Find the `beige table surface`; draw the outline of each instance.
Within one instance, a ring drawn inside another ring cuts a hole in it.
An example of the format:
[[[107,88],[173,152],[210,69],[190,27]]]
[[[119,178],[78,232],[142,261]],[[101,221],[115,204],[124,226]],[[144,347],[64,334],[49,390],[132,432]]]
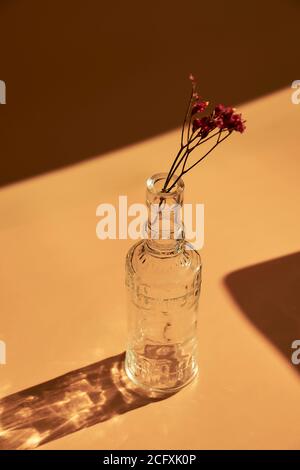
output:
[[[251,320],[251,312],[245,312],[223,281],[229,273],[299,251],[300,234],[299,145],[300,107],[291,103],[291,90],[287,89],[242,106],[248,128],[244,135],[235,135],[216,150],[214,155],[186,178],[185,201],[205,203],[205,244],[201,252],[203,263],[203,285],[199,314],[200,375],[197,381],[179,393],[165,400],[150,403],[132,390],[122,372],[122,354],[126,335],[126,313],[124,305],[124,258],[132,241],[99,240],[96,236],[96,206],[102,202],[117,203],[119,195],[127,194],[129,202],[144,202],[145,179],[154,173],[166,170],[177,147],[180,134],[177,130],[65,169],[5,187],[0,190],[0,339],[7,343],[7,364],[0,366],[0,398],[37,385],[33,390],[0,401],[0,442],[3,447],[32,448],[48,440],[40,449],[131,449],[300,448],[300,365],[296,367],[269,336]],[[300,339],[298,301],[282,320],[280,328],[284,331],[291,310],[295,327],[294,339]],[[281,286],[276,283],[273,301],[266,302],[260,314],[272,315],[272,308],[276,308]],[[259,298],[263,298],[265,284],[259,281],[256,287]],[[52,380],[71,371],[64,379]],[[288,269],[282,277],[283,284]]]

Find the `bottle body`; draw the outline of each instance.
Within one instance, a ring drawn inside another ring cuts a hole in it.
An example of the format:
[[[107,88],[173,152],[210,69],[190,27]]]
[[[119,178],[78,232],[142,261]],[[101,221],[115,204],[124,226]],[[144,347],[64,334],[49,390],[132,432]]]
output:
[[[201,276],[201,266],[199,254],[192,250],[184,251],[171,258],[157,259],[147,252],[146,242],[141,242],[129,250],[126,262],[126,275],[128,326],[128,340],[126,358],[126,372],[132,380],[142,386],[155,391],[172,391],[180,388],[190,382],[197,373],[197,315]],[[139,263],[143,263],[143,269],[139,270]]]
[[[171,392],[180,389],[194,378],[198,370],[197,359],[197,314],[201,280],[201,262],[199,254],[182,238],[173,239],[163,238],[159,228],[159,234],[154,240],[146,239],[135,244],[129,251],[126,258],[126,276],[128,327],[128,335],[125,366],[127,374],[135,383],[150,391],[159,392]],[[148,225],[153,225],[153,218]],[[173,235],[176,230],[171,230]]]

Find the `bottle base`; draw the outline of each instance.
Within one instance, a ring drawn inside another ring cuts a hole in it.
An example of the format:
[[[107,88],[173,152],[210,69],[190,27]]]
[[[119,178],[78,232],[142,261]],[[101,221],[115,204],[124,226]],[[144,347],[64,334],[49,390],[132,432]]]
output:
[[[171,395],[176,393],[187,386],[197,378],[198,374],[198,365],[194,364],[193,370],[189,378],[183,382],[173,387],[159,387],[151,386],[140,381],[138,379],[135,375],[131,370],[127,360],[127,356],[126,354],[125,365],[125,371],[127,376],[130,380],[135,385],[145,394],[152,397],[162,396],[166,396]]]

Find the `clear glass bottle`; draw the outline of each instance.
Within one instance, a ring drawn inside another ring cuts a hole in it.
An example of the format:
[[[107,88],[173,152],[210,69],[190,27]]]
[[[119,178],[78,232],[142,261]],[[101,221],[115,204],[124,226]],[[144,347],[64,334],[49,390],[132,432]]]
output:
[[[126,258],[126,277],[128,320],[128,336],[125,365],[126,372],[130,379],[150,392],[163,392],[172,393],[189,383],[197,375],[197,313],[201,279],[201,260],[199,254],[184,238],[184,233],[180,210],[183,204],[184,182],[180,179],[169,193],[162,191],[167,174],[155,174],[147,180],[147,194],[148,220],[145,238],[131,247]],[[171,180],[171,184],[177,179],[175,175]]]

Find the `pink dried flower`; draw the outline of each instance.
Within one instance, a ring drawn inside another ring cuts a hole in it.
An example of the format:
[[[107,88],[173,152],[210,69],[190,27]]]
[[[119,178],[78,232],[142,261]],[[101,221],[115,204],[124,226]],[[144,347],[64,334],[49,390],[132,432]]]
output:
[[[215,107],[214,112],[214,114],[217,116],[221,115],[224,111],[225,110],[225,106],[223,104],[219,104]]]
[[[202,101],[202,100],[194,103],[192,107],[191,115],[193,115],[197,113],[202,113],[207,107],[209,103],[208,101]]]
[[[224,119],[229,119],[232,114],[234,113],[235,109],[229,106],[225,106],[222,104],[220,104],[216,106],[214,110],[214,115],[216,116],[220,116]]]
[[[222,117],[223,116],[218,116],[214,118],[214,123],[215,121],[216,127],[218,127],[220,129],[224,129],[224,121]]]
[[[193,121],[193,126],[192,128],[193,132],[194,132],[201,127],[201,119],[197,118],[196,117]]]
[[[200,119],[196,117],[193,121],[193,132],[194,132],[199,129],[200,129],[201,137],[206,137],[214,128],[215,130],[216,125],[213,119],[212,120],[210,116],[206,116]]]
[[[240,114],[232,114],[230,121],[228,125],[228,130],[234,130],[238,132],[243,133],[246,127],[245,125],[245,121],[242,120],[242,115]]]
[[[181,132],[181,146],[172,164],[163,187],[163,191],[168,192],[174,187],[180,178],[191,170],[208,156],[212,151],[235,131],[242,133],[245,129],[245,120],[243,120],[242,115],[236,113],[234,108],[218,104],[210,114],[201,118],[197,117],[197,113],[202,113],[207,107],[209,103],[201,98],[197,91],[197,84],[194,76],[190,74],[189,78],[192,84],[192,89],[189,104],[185,116]],[[207,151],[207,147],[201,157],[189,164],[189,155],[197,148],[209,141],[213,144]],[[175,181],[171,183],[171,179],[178,171],[178,175]],[[209,140],[214,137],[216,140]]]
[[[234,108],[230,107],[226,107],[220,104],[215,107],[214,112],[214,121],[217,127],[223,130],[227,130],[232,131],[234,130],[242,133],[245,129],[245,125],[242,119],[242,115],[234,113]]]

